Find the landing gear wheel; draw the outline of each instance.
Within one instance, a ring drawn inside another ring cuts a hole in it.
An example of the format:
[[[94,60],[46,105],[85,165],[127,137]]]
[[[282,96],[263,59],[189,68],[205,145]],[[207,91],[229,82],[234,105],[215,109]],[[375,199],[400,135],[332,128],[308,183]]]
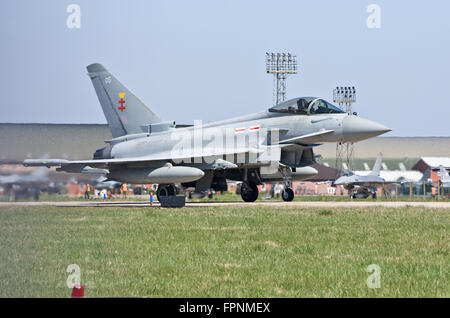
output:
[[[293,200],[294,198],[294,193],[292,189],[293,188],[285,188],[282,193],[282,198],[284,201],[289,202]]]
[[[157,197],[158,201],[160,201],[160,197],[163,196],[171,196],[175,195],[175,187],[172,185],[159,185],[157,191]]]
[[[252,183],[243,183],[241,187],[241,195],[242,199],[246,202],[255,202],[258,197],[258,188],[256,184]]]

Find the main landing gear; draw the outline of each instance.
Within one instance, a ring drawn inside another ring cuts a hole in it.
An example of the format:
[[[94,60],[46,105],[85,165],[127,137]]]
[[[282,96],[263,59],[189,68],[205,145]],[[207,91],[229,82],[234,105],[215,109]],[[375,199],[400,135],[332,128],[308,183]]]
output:
[[[176,193],[174,185],[168,184],[161,184],[159,185],[158,186],[157,193],[157,197],[158,201],[162,201],[160,199],[160,197],[165,196],[174,196]]]
[[[244,171],[244,181],[241,186],[240,190],[243,201],[248,202],[253,202],[257,200],[258,196],[258,190],[257,183],[254,182],[254,178],[247,179],[247,171]],[[284,189],[282,193],[282,199],[288,202],[294,200],[294,192],[291,185],[291,176],[290,172],[291,170],[286,167],[282,167],[284,168],[279,170],[282,174],[285,185]]]
[[[246,202],[255,202],[258,197],[258,188],[256,184],[255,183],[247,182],[243,182],[241,186],[241,195],[242,199]]]

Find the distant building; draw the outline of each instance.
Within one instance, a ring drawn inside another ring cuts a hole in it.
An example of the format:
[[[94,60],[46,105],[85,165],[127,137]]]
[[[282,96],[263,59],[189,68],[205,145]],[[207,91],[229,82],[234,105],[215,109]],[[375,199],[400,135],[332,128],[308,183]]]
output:
[[[423,173],[419,171],[411,170],[381,170],[380,172],[380,176],[384,179],[389,182],[419,182],[421,181],[423,177]],[[364,176],[369,174],[372,171],[354,171],[355,174]]]
[[[450,169],[450,157],[422,157],[413,167],[412,169],[423,173],[424,177],[428,179],[431,179],[432,183],[438,183],[438,180],[440,180],[439,172],[439,168],[442,164],[446,169]]]

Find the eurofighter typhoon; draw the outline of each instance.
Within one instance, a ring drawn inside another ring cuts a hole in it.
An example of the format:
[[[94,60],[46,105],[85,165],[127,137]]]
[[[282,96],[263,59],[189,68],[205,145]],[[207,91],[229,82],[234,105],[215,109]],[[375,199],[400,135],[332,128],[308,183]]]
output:
[[[286,201],[291,201],[295,195],[290,185],[292,180],[307,180],[317,174],[317,170],[309,166],[316,161],[313,148],[323,143],[354,142],[374,137],[390,131],[390,129],[378,123],[344,112],[339,108],[320,98],[308,97],[291,99],[261,112],[207,124],[185,125],[178,125],[173,121],[164,121],[151,110],[122,84],[101,64],[91,64],[87,68],[113,137],[106,142],[107,146],[97,150],[91,160],[37,159],[28,159],[23,162],[27,166],[56,166],[58,171],[75,172],[82,173],[91,169],[104,169],[109,180],[138,184],[158,184],[157,197],[175,195],[175,183],[185,187],[194,187],[196,193],[204,193],[211,189],[222,191],[227,189],[226,179],[242,182],[241,193],[242,199],[247,202],[255,201],[258,196],[258,185],[264,182],[284,182],[285,187],[281,197]]]

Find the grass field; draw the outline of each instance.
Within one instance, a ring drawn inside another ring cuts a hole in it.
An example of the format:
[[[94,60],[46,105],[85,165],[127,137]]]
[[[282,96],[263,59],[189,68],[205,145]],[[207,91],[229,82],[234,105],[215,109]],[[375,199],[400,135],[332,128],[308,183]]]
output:
[[[280,205],[280,208],[266,207],[217,207],[172,209],[150,208],[112,208],[0,207],[0,297],[68,297],[72,291],[65,285],[69,275],[65,270],[70,263],[79,265],[86,296],[213,297],[450,297],[449,248],[450,209],[400,208],[355,208],[305,209]],[[371,263],[381,267],[381,288],[371,289],[367,287],[366,280],[370,274],[366,270]]]

